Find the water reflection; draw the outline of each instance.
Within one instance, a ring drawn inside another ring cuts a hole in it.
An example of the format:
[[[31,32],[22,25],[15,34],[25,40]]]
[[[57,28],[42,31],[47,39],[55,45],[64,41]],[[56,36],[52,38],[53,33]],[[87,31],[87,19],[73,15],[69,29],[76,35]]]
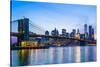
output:
[[[80,48],[81,53],[80,60],[81,62],[85,62],[89,60],[86,59],[88,59],[87,55],[89,55],[88,52],[88,47],[86,46],[82,46],[84,47]]]
[[[12,65],[16,66],[17,65],[21,66],[24,65],[35,65],[39,64],[37,65],[46,64],[52,64],[65,63],[69,63],[80,62],[95,61],[96,61],[96,46],[83,46],[79,47],[81,46],[77,46],[75,47],[55,47],[57,48],[53,47],[52,47],[48,49],[39,49],[25,50],[13,50],[12,53]]]
[[[94,51],[92,46],[89,47],[88,48],[88,53],[89,53],[88,57],[88,61],[96,61],[96,48],[94,48]]]
[[[81,49],[80,51],[80,46],[77,46],[76,49],[76,62],[79,63],[80,61],[80,57],[81,53],[80,55],[81,51],[80,53]]]
[[[21,66],[30,64],[29,63],[29,50],[19,50],[17,54],[18,54],[18,62],[20,63],[17,63]]]

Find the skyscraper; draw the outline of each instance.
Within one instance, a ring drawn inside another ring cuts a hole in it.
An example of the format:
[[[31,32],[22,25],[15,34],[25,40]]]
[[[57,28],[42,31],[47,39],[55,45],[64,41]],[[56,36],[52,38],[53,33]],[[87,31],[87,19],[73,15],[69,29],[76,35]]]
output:
[[[68,38],[70,37],[70,36],[68,32],[66,34],[67,39]]]
[[[86,40],[88,37],[87,26],[87,24],[84,24],[84,34]]]
[[[70,34],[70,37],[75,37],[76,33],[76,30],[74,28]]]
[[[94,28],[92,28],[92,40],[94,40]]]
[[[55,27],[55,29],[51,31],[51,35],[54,36],[59,36],[59,32]],[[54,42],[55,40],[56,42],[57,38],[52,38]]]
[[[49,35],[49,31],[45,31],[45,35]]]
[[[51,31],[51,35],[56,36],[60,35],[59,34],[59,32],[55,27],[55,29]]]
[[[80,39],[80,32],[78,28],[77,31],[76,38],[79,39]]]
[[[66,36],[66,29],[62,29],[62,36]]]
[[[45,42],[49,41],[49,37],[46,37],[42,38],[43,42]],[[47,35],[49,35],[49,31],[47,31],[49,30],[45,31],[45,35],[49,36]]]
[[[73,34],[74,38],[76,34],[76,30],[74,29],[73,29]]]
[[[80,32],[78,28],[77,30],[77,34],[80,34]]]
[[[87,24],[84,24],[84,34],[88,33],[87,32]]]
[[[92,40],[92,32],[93,34],[92,30],[92,26],[90,25],[89,25],[89,39]]]

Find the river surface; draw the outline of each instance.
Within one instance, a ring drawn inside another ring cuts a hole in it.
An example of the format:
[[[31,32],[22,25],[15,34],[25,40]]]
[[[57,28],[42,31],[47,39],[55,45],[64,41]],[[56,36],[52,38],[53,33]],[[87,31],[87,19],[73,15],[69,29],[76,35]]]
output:
[[[12,66],[23,66],[38,65],[50,64],[54,64],[69,63],[74,63],[85,62],[89,62],[96,61],[96,46],[76,46],[72,47],[51,47],[47,49],[30,49],[16,50],[11,50],[11,62]]]

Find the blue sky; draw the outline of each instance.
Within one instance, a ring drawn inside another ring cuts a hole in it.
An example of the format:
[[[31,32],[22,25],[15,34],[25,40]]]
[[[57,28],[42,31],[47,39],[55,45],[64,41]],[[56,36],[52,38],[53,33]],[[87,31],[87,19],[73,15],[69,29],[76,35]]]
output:
[[[95,29],[96,27],[96,6],[92,5],[85,5],[69,4],[62,4],[54,3],[38,2],[33,2],[17,1],[13,1],[12,4],[12,13],[11,11],[12,16],[12,20],[16,20],[22,18],[23,18],[23,16],[27,17],[28,19],[29,17],[32,22],[32,24],[36,24],[37,25],[44,30],[48,30],[50,31],[54,29],[56,27],[59,31],[61,34],[61,29],[65,28],[65,30],[66,28],[69,33],[70,31],[71,33],[72,29],[76,29],[79,28],[81,33],[85,32],[84,31],[83,28],[84,30],[84,24],[92,25]],[[13,30],[14,32],[16,25],[15,23],[13,26],[14,27]],[[35,31],[37,33],[42,33],[44,32],[40,32],[35,30]],[[32,32],[33,30],[34,32],[34,30],[31,29],[33,28],[30,28]]]

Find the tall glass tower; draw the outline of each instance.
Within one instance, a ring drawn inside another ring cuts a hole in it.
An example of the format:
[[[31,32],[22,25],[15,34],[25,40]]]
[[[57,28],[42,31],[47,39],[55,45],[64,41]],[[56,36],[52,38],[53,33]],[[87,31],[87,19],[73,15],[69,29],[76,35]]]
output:
[[[85,39],[89,38],[88,37],[87,26],[87,24],[84,24],[84,31]]]
[[[84,24],[84,34],[88,33],[87,32],[87,24]]]
[[[91,41],[92,37],[92,32],[93,34],[92,30],[92,26],[90,24],[89,29],[89,38]]]

